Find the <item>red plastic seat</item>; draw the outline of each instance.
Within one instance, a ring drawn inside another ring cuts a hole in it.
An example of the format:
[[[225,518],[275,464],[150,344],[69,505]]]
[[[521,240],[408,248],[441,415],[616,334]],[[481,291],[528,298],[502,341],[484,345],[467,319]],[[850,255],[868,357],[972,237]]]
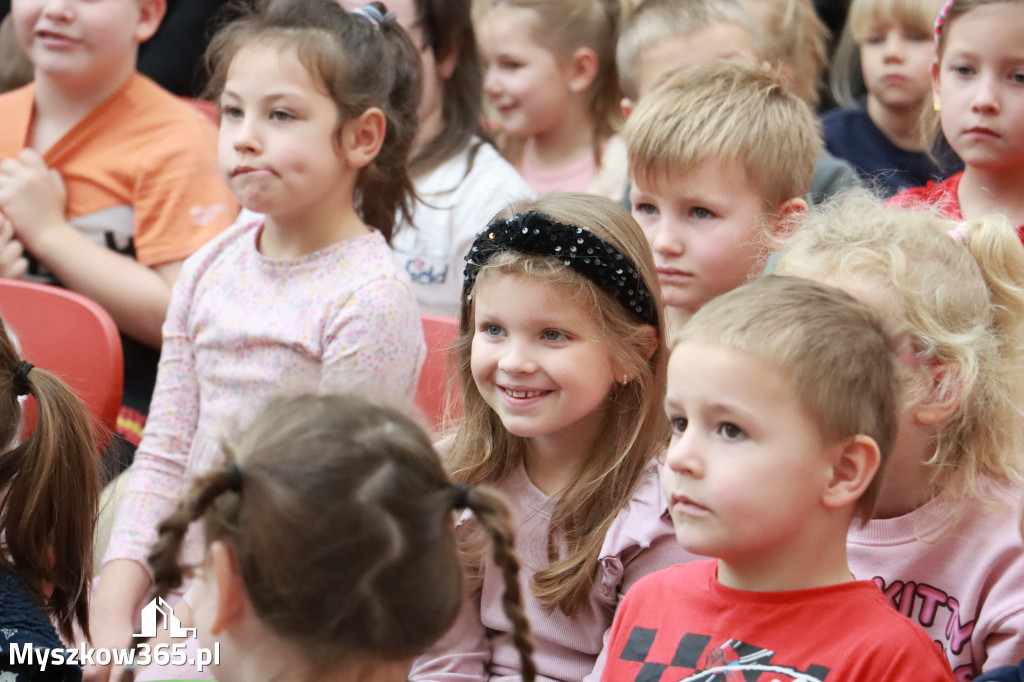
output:
[[[59,287],[17,280],[0,279],[0,313],[10,332],[15,335],[26,360],[61,377],[76,393],[90,411],[108,431],[100,444],[102,450],[116,426],[123,388],[123,354],[117,327],[107,312],[95,302],[79,294]],[[27,425],[33,425],[35,418],[35,402],[30,400],[26,406]]]
[[[431,427],[435,429],[441,426],[444,417],[446,393],[449,382],[455,375],[455,368],[450,351],[458,335],[458,321],[453,318],[424,314],[421,317],[427,350],[426,356],[421,372],[415,400],[418,407]],[[459,416],[453,413],[452,418]]]

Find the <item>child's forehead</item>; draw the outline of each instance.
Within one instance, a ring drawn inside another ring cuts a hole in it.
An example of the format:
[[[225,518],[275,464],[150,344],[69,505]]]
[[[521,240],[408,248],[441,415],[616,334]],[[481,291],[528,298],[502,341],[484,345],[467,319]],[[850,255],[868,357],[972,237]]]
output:
[[[746,27],[736,22],[724,21],[707,25],[686,33],[671,35],[649,45],[640,51],[635,60],[637,91],[640,99],[647,95],[675,73],[683,69],[716,60],[727,60],[754,63],[759,61],[757,48]]]
[[[650,172],[654,169],[631,169],[630,177],[634,191],[666,199],[681,198],[701,199],[701,195],[736,194],[765,196],[764,190],[752,177],[741,160],[719,158],[708,156],[693,164],[679,166],[659,172]]]

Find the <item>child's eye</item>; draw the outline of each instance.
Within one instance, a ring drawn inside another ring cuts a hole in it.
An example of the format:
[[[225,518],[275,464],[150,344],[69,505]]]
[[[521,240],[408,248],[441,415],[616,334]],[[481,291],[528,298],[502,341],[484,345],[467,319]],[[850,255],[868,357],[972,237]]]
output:
[[[738,426],[732,423],[726,422],[720,424],[718,428],[719,433],[727,440],[740,440],[746,437],[746,433]]]
[[[908,37],[910,41],[919,42],[927,42],[931,43],[934,39],[933,34],[927,32],[919,31],[915,31],[910,33]]]
[[[688,421],[686,417],[680,416],[673,416],[669,419],[672,432],[676,435],[684,433],[688,425]]]
[[[547,329],[542,332],[542,336],[545,341],[552,342],[562,341],[568,339],[565,333],[556,329]]]
[[[506,57],[500,57],[497,62],[497,66],[503,69],[512,70],[520,68],[524,65],[522,62],[518,60]]]
[[[691,215],[695,218],[699,220],[707,220],[715,217],[715,213],[710,210],[703,207],[698,206],[691,209]]]
[[[655,216],[659,215],[659,211],[657,207],[650,203],[638,202],[633,205],[633,212],[645,216]]]
[[[295,118],[293,114],[287,110],[279,109],[274,109],[270,114],[271,120],[279,122],[283,122],[291,120]]]
[[[1018,72],[1013,74],[1012,74],[1011,78],[1015,84],[1024,84],[1024,73]]]
[[[504,329],[500,326],[496,324],[490,323],[486,323],[481,325],[480,329],[482,333],[488,336],[502,336],[504,333]]]
[[[221,117],[224,119],[239,119],[242,115],[242,111],[238,106],[222,105],[221,110]]]
[[[870,34],[864,38],[863,43],[871,45],[879,45],[885,42],[885,36],[882,34]]]
[[[973,70],[970,66],[964,65],[955,65],[949,68],[951,71],[960,76],[968,76],[972,74]]]

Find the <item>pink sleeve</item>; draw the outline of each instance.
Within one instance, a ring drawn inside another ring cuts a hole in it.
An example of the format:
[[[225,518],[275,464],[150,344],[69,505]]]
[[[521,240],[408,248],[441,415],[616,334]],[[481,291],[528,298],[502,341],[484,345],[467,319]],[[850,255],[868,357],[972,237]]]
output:
[[[193,345],[188,332],[188,321],[192,295],[197,277],[195,269],[186,267],[175,285],[163,330],[163,342],[157,381],[143,437],[127,475],[128,481],[116,518],[103,563],[116,559],[130,559],[138,562],[148,569],[147,556],[156,537],[156,527],[176,506],[180,498],[199,413],[199,392]]]
[[[380,276],[350,294],[330,324],[323,356],[323,371],[320,386],[320,393],[357,391],[369,394],[404,408],[412,405],[420,370],[425,354],[425,343],[415,299],[409,286],[392,276]]]
[[[484,627],[480,620],[480,592],[476,591],[464,599],[455,622],[446,634],[425,654],[415,660],[408,678],[412,682],[480,682],[487,679],[487,670],[491,657],[490,647]]]

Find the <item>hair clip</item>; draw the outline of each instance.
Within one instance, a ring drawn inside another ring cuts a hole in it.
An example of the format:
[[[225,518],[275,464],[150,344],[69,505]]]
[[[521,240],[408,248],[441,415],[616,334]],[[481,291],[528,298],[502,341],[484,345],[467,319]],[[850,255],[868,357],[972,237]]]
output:
[[[558,223],[540,212],[530,211],[518,214],[506,220],[494,222],[478,235],[465,259],[467,263],[464,273],[464,299],[469,301],[476,277],[481,268],[495,253],[508,250],[538,255],[555,257],[614,297],[634,319],[657,327],[658,316],[653,297],[636,266],[613,246],[590,232],[589,228]]]
[[[369,21],[374,25],[378,27],[382,24],[390,20],[394,19],[396,15],[393,11],[388,11],[383,14],[379,8],[372,4],[365,4],[351,11],[350,14],[359,16]]]
[[[961,245],[966,246],[970,243],[970,236],[967,222],[962,222],[955,227],[948,230],[947,233],[954,241]]]
[[[243,484],[243,479],[241,470],[237,463],[233,462],[229,462],[225,464],[228,477],[230,490],[237,493],[241,493]]]
[[[934,27],[934,34],[937,47],[941,37],[942,30],[946,22],[947,16],[950,9],[956,0],[946,0],[935,20]]]

